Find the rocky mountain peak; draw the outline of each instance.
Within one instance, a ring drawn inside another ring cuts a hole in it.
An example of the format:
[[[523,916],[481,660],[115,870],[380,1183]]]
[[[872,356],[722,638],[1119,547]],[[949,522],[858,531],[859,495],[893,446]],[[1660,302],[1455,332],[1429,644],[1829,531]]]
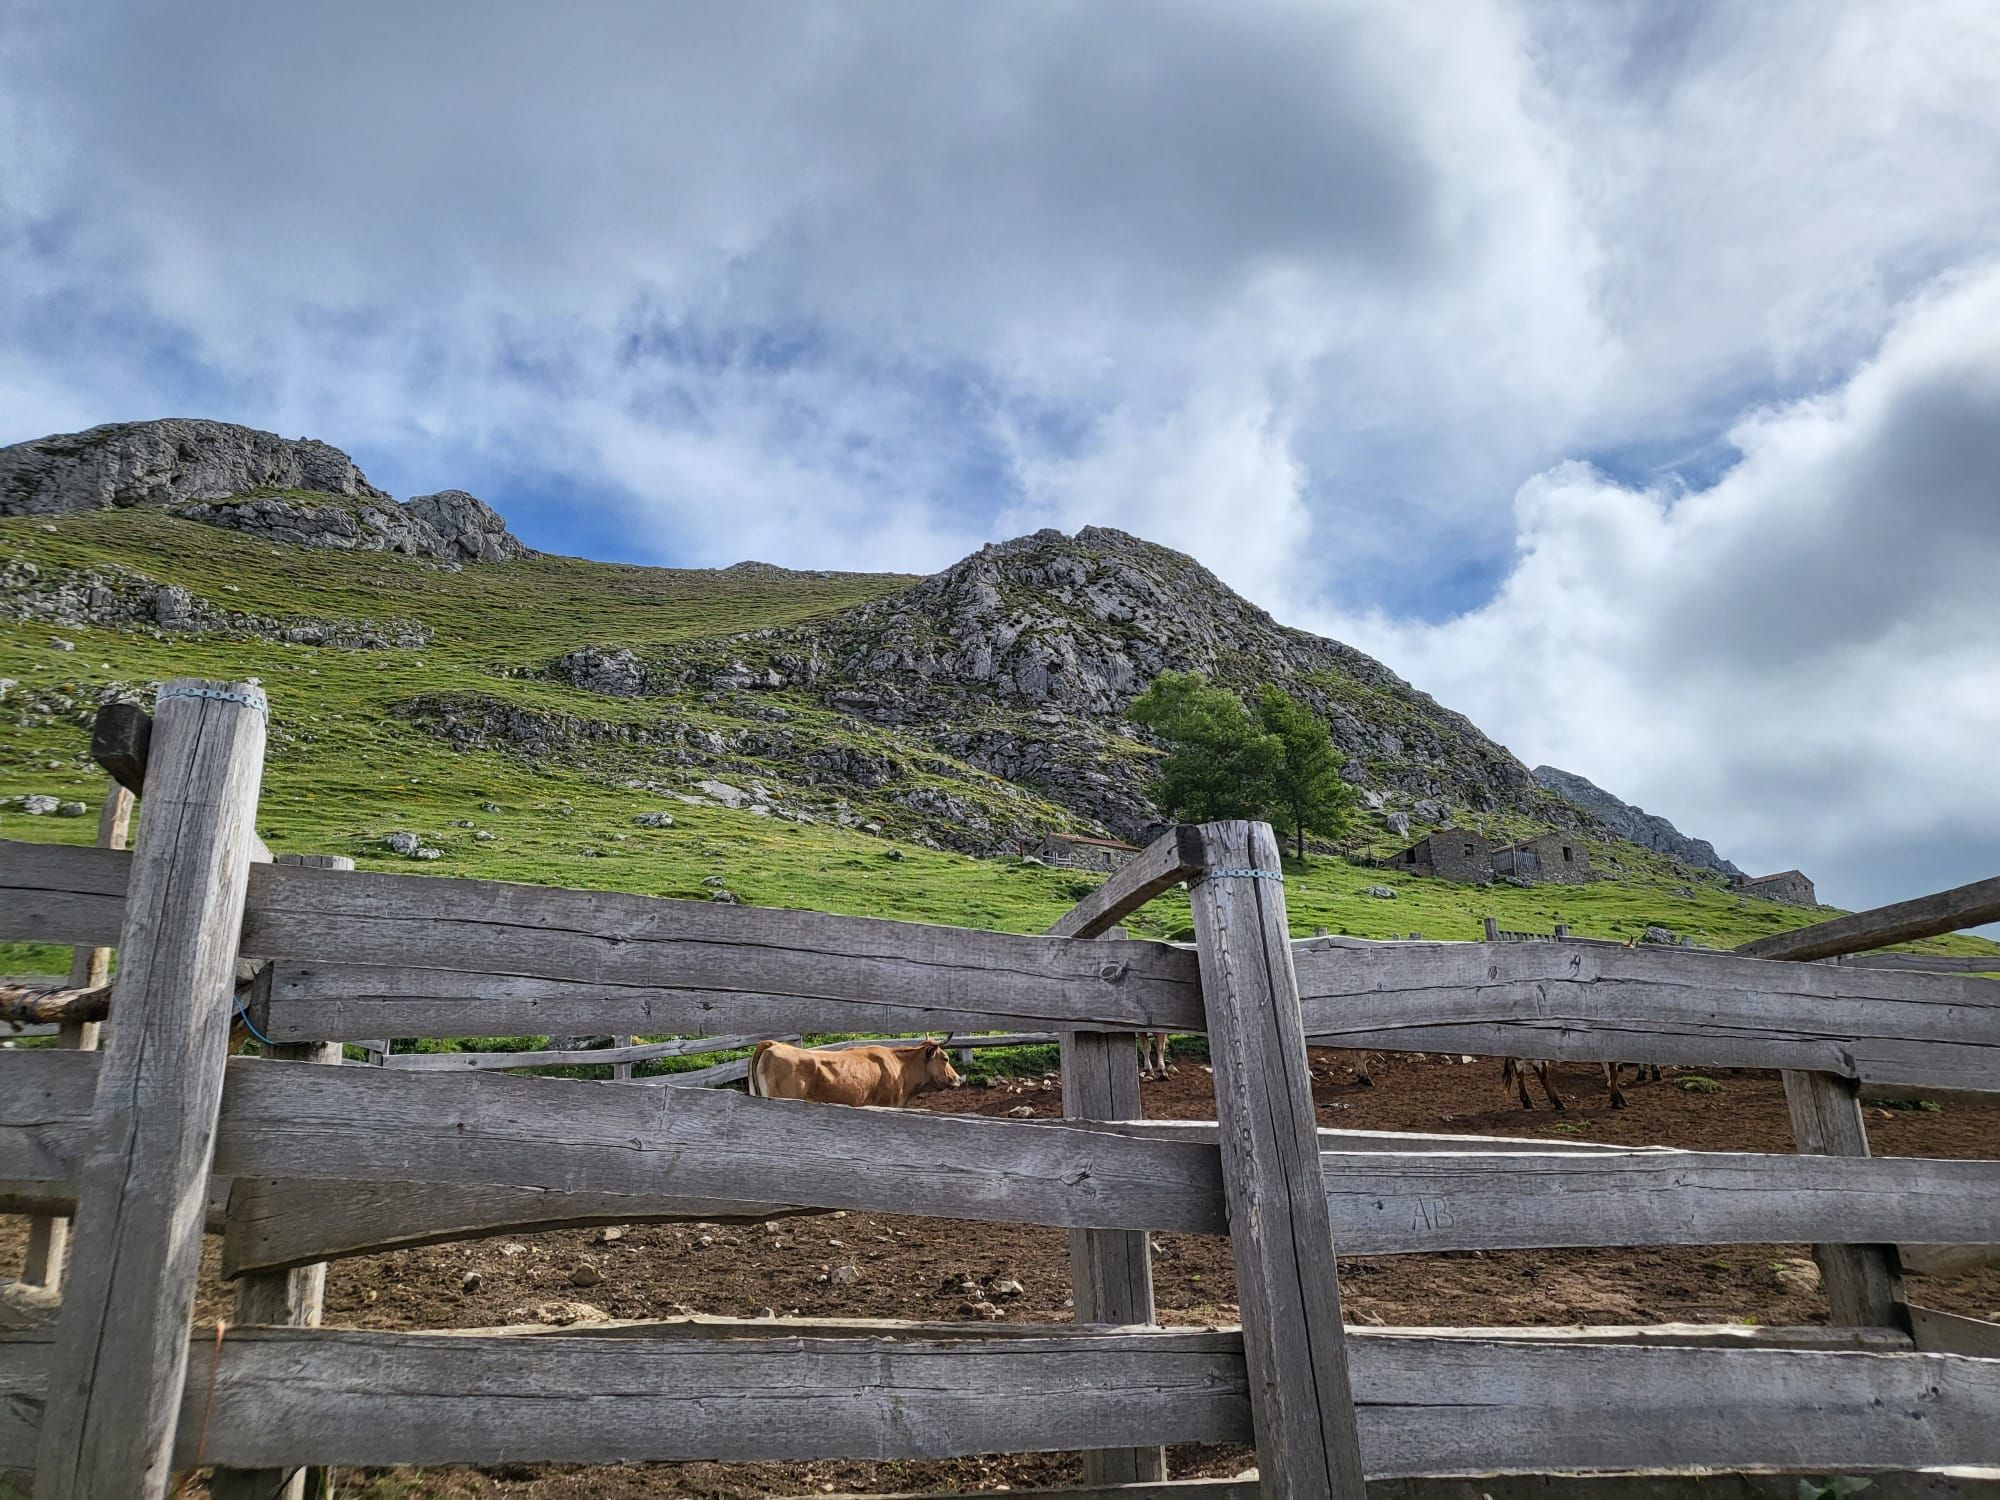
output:
[[[170,418],[161,420],[104,424],[80,433],[55,435],[0,448],[0,515],[56,514],[134,506],[165,506],[196,500],[218,499],[262,489],[297,489],[352,498],[391,498],[370,483],[348,455],[326,443],[306,438],[292,439],[234,424],[200,419]]]
[[[500,562],[529,555],[491,506],[460,490],[447,490],[399,504],[370,482],[347,454],[317,439],[292,439],[234,424],[196,419],[173,419],[106,424],[81,433],[56,435],[0,448],[0,516],[72,513],[143,506],[169,508],[180,517],[292,545],[395,552],[453,562]]]
[[[1734,877],[1742,873],[1733,863],[1721,857],[1709,841],[1684,835],[1669,820],[1627,803],[1582,776],[1543,764],[1532,771],[1538,784],[1599,821],[1615,835],[1695,867],[1711,869]]]

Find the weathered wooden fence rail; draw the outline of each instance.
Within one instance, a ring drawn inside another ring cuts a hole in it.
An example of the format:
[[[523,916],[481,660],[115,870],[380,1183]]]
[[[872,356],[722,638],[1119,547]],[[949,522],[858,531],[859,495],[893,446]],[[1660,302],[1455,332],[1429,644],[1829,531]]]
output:
[[[1810,1155],[1712,1153],[1315,1130],[1306,1038],[1340,1046],[1777,1067],[1832,1080],[1847,1104],[1856,1082],[2000,1092],[2000,1004],[1991,981],[1934,972],[1587,944],[1289,942],[1276,842],[1261,824],[1179,829],[1135,858],[1044,937],[262,862],[248,824],[262,724],[243,685],[181,684],[188,707],[126,740],[125,765],[157,798],[134,855],[0,843],[0,936],[123,949],[106,1051],[0,1052],[0,1209],[78,1213],[80,1258],[51,1328],[44,1291],[0,1325],[0,1468],[35,1467],[35,1497],[162,1494],[171,1465],[220,1464],[216,1494],[295,1494],[302,1464],[902,1457],[1082,1448],[1102,1494],[1160,1479],[1167,1442],[1255,1440],[1263,1495],[1361,1497],[1365,1476],[1739,1465],[1843,1471],[1993,1461],[2000,1408],[1993,1325],[1872,1304],[1834,1310],[1850,1329],[1349,1334],[1340,1318],[1335,1255],[1602,1245],[1811,1241],[1859,1268],[1893,1267],[1893,1246],[2000,1241],[2000,1162],[1872,1159],[1846,1139],[1801,1138]],[[914,1325],[631,1326],[597,1332],[380,1333],[313,1328],[317,1267],[332,1257],[534,1227],[679,1218],[760,1218],[844,1208],[1071,1228],[1078,1324],[992,1333]],[[711,1091],[518,1076],[487,1069],[636,1061],[787,1033],[949,1031],[970,1044],[1062,1037],[1067,1119],[1020,1121],[812,1106]],[[1147,1231],[1230,1233],[1245,1321],[1239,1331],[1153,1329]],[[1216,1073],[1217,1123],[1140,1121],[1130,1032],[1205,1031]],[[606,1050],[395,1058],[391,1068],[324,1067],[342,1040],[556,1033],[685,1038]],[[193,1235],[220,1227],[246,1327],[190,1336]],[[1123,915],[1182,880],[1194,887],[1193,949],[1113,937]],[[223,1060],[231,963],[270,959],[250,998],[252,1020],[289,1058]],[[1979,908],[1958,899],[1931,910],[1932,923]],[[1853,1285],[1896,1298],[1893,1276]]]

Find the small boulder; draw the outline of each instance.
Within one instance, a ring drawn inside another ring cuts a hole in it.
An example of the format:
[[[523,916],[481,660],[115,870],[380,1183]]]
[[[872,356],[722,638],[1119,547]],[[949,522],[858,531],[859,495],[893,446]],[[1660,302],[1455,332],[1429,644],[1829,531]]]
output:
[[[416,834],[405,831],[397,831],[386,836],[382,841],[384,846],[390,852],[406,858],[415,858],[423,844]]]
[[[75,647],[73,642],[59,637],[52,637],[50,641],[51,649],[61,653],[73,652]]]
[[[1411,828],[1410,817],[1406,812],[1396,811],[1387,814],[1384,820],[1385,826],[1390,833],[1399,837],[1408,837]]]
[[[56,809],[56,815],[62,817],[79,817],[84,815],[87,810],[85,802],[77,800],[68,800],[59,802]]]
[[[496,836],[490,831],[481,829],[475,831],[473,835],[474,841],[482,843],[494,841]]]
[[[1394,887],[1379,884],[1368,887],[1366,894],[1373,898],[1387,900],[1393,900],[1398,898],[1398,892]]]
[[[1016,1298],[1024,1295],[1025,1289],[1021,1281],[1009,1278],[993,1281],[988,1288],[989,1295],[994,1298]]]
[[[584,1262],[575,1267],[568,1278],[571,1284],[580,1288],[587,1288],[601,1284],[604,1278],[601,1272],[588,1262]]]
[[[632,820],[634,825],[646,828],[663,828],[675,826],[675,819],[671,813],[663,811],[653,811],[635,815]]]
[[[739,896],[725,888],[712,890],[710,898],[713,903],[730,904],[742,904]]]
[[[990,1321],[1000,1320],[1004,1316],[998,1307],[986,1300],[969,1300],[960,1304],[956,1312],[960,1318]]]
[[[852,1285],[862,1279],[862,1269],[855,1263],[844,1263],[833,1267],[829,1274],[830,1281],[835,1285]]]
[[[32,794],[23,797],[19,800],[20,810],[28,816],[44,816],[56,813],[60,806],[58,798],[44,795]]]

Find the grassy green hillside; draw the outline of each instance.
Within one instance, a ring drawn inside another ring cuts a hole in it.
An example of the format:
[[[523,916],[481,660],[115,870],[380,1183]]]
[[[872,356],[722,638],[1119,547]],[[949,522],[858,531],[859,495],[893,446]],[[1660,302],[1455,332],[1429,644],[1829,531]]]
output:
[[[1024,931],[1042,928],[1087,887],[1091,878],[1010,859],[976,860],[899,840],[895,806],[856,804],[856,818],[878,822],[884,833],[690,804],[672,795],[709,771],[661,761],[647,743],[599,739],[537,758],[490,749],[461,750],[408,716],[413,699],[472,698],[566,722],[640,726],[660,718],[661,701],[604,697],[529,674],[563,651],[609,641],[643,648],[796,623],[906,587],[899,575],[816,576],[765,570],[661,570],[550,557],[458,570],[392,555],[297,549],[138,510],[0,521],[0,557],[50,573],[125,568],[183,588],[212,606],[256,616],[417,620],[434,632],[427,647],[353,651],[202,634],[0,620],[0,679],[15,680],[0,703],[0,797],[39,792],[97,805],[105,783],[87,757],[87,727],[101,695],[179,675],[261,678],[274,707],[259,827],[275,851],[348,853],[364,868],[543,882],[706,899],[718,883],[750,902]],[[1472,939],[1484,914],[1520,930],[1566,922],[1576,934],[1629,939],[1651,922],[1720,945],[1815,919],[1807,912],[1737,898],[1629,845],[1595,845],[1591,857],[1619,877],[1581,888],[1466,888],[1320,857],[1292,870],[1288,897],[1295,931]],[[1023,807],[1033,800],[989,777],[912,753],[887,734],[801,701],[711,693],[672,706],[680,725],[727,731],[766,723],[777,703],[790,729],[893,754],[905,775]],[[0,809],[0,837],[88,843],[95,818],[32,817]],[[1168,935],[1186,923],[1186,898],[1178,893],[1158,900],[1131,925],[1141,934]],[[443,857],[418,866],[385,850],[383,836],[412,830]],[[17,948],[0,952],[0,970],[58,970],[66,954]],[[799,767],[751,759],[746,769],[785,782]],[[671,811],[674,827],[637,828],[635,813]],[[1051,827],[1068,823],[1058,809],[1035,805]],[[1393,902],[1366,895],[1373,884],[1397,889]]]

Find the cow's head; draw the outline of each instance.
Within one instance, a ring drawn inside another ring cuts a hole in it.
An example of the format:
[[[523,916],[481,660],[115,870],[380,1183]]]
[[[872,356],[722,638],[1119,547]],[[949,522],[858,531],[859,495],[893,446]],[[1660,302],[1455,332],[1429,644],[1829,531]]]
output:
[[[927,1039],[919,1048],[924,1072],[924,1080],[921,1086],[927,1088],[956,1088],[962,1086],[963,1080],[952,1066],[949,1053],[944,1043]]]

